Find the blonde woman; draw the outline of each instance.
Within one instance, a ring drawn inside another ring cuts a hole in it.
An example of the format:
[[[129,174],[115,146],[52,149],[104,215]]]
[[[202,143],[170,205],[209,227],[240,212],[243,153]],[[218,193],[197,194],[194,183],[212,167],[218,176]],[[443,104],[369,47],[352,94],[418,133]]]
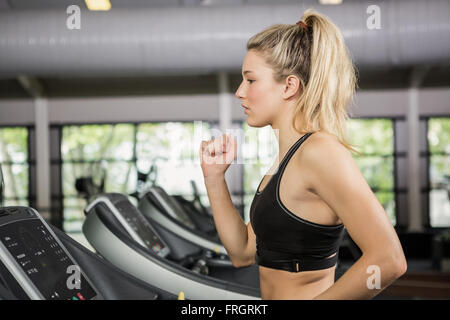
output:
[[[248,266],[256,262],[259,266],[261,295],[262,299],[369,299],[378,294],[406,271],[407,265],[400,242],[383,208],[361,174],[350,153],[356,152],[346,140],[347,109],[356,89],[355,70],[339,29],[325,16],[312,9],[305,11],[301,21],[295,24],[281,24],[272,26],[249,39],[242,69],[243,80],[235,94],[242,102],[248,125],[254,127],[270,126],[278,131],[279,147],[278,159],[270,170],[276,174],[264,176],[255,194],[250,211],[250,222],[246,225],[232,203],[224,176],[225,172],[236,156],[236,141],[230,136],[223,136],[218,139],[201,142],[201,165],[209,199],[219,236],[234,266],[239,267]],[[364,254],[338,281],[334,282],[338,251],[345,228]]]

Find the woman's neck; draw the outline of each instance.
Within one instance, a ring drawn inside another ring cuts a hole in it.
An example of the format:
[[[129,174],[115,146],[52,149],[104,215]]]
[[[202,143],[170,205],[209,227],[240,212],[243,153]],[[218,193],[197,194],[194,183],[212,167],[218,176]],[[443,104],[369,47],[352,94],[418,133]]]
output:
[[[292,125],[292,121],[288,120],[282,123],[278,124],[272,124],[272,128],[277,139],[278,143],[278,155],[279,161],[281,161],[293,144],[299,140],[303,135],[308,132],[304,131],[300,132],[294,129]]]
[[[306,134],[306,131],[302,133],[295,130],[290,126],[283,126],[279,128],[272,127],[273,130],[278,142],[278,161],[281,161],[289,150],[302,136]]]

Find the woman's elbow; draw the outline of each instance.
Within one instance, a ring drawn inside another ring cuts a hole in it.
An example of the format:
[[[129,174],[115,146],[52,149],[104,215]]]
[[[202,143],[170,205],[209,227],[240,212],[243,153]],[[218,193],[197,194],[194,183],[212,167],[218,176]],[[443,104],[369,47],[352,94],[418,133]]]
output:
[[[404,255],[403,254],[400,258],[396,259],[395,266],[395,274],[397,278],[401,277],[402,275],[406,273],[407,269],[407,263],[406,259]]]
[[[242,259],[232,258],[231,261],[232,265],[236,268],[241,268],[250,266],[255,263],[254,259],[245,259],[247,260]]]
[[[390,283],[401,277],[407,270],[407,262],[403,252],[399,253],[382,254],[378,253],[368,254],[363,254],[363,256],[366,256],[367,261],[371,266],[374,265],[378,267],[381,273],[381,278],[385,280],[388,283]]]
[[[405,257],[403,253],[399,253],[401,254],[394,254],[389,257],[383,259],[384,261],[384,265],[386,266],[386,270],[390,273],[390,277],[388,277],[393,279],[391,280],[395,280],[399,278],[406,273],[407,269],[407,262]]]

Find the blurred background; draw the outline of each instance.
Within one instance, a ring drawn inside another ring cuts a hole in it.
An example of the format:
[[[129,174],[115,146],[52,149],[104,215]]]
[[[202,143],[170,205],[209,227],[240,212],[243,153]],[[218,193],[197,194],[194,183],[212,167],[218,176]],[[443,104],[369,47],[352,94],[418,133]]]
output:
[[[151,172],[152,181],[161,186],[170,194],[192,198],[194,194],[193,181],[205,206],[209,205],[198,159],[199,143],[228,129],[241,130],[239,151],[245,163],[233,165],[227,173],[227,181],[234,204],[247,223],[249,207],[259,182],[271,165],[277,150],[276,140],[270,127],[252,128],[247,125],[240,101],[233,95],[242,80],[241,69],[248,38],[270,25],[278,23],[295,24],[307,8],[313,8],[326,15],[340,28],[358,71],[359,81],[354,103],[350,108],[349,137],[364,156],[353,156],[363,175],[384,208],[402,243],[408,262],[408,273],[382,294],[386,297],[450,298],[450,8],[450,1],[393,1],[183,0],[112,0],[108,1],[56,0],[0,0],[0,160],[5,182],[4,205],[22,205],[34,207],[50,222],[88,246],[81,232],[86,201],[75,189],[76,178],[89,177],[98,184],[104,181],[104,191],[132,194],[138,190],[138,174]],[[340,250],[342,265],[355,261],[351,242]]]

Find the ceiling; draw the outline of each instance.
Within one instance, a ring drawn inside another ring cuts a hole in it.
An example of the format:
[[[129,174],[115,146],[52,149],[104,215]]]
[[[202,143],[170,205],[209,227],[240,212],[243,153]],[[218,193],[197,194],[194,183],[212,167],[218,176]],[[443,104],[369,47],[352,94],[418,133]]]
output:
[[[230,5],[261,4],[268,4],[272,3],[276,4],[297,3],[301,1],[295,0],[110,0],[113,8],[149,8],[157,6],[187,6],[210,5]],[[15,10],[38,9],[51,9],[66,8],[71,5],[78,5],[81,9],[86,8],[85,1],[83,0],[0,0],[0,10]],[[349,2],[358,0],[343,0]]]
[[[38,78],[48,96],[53,97],[109,96],[179,94],[215,93],[218,89],[216,75],[211,74],[192,76],[139,77],[58,77]],[[409,86],[410,76],[412,71],[410,67],[394,67],[385,69],[367,70],[359,70],[359,80],[358,84],[360,89],[388,89],[405,88]],[[211,5],[236,5],[278,3],[296,3],[300,1],[288,0],[143,0],[111,0],[112,8],[148,8],[160,6],[188,6]],[[84,0],[0,0],[0,11],[19,10],[53,9],[66,8],[70,5],[78,5],[82,8],[86,8]],[[421,87],[450,87],[450,65],[432,66],[425,77]],[[17,79],[0,79],[0,99],[11,98],[25,98],[30,96],[21,85]],[[233,93],[237,89],[242,77],[237,72],[230,75],[231,81],[230,89]],[[347,2],[358,0],[343,0]]]

